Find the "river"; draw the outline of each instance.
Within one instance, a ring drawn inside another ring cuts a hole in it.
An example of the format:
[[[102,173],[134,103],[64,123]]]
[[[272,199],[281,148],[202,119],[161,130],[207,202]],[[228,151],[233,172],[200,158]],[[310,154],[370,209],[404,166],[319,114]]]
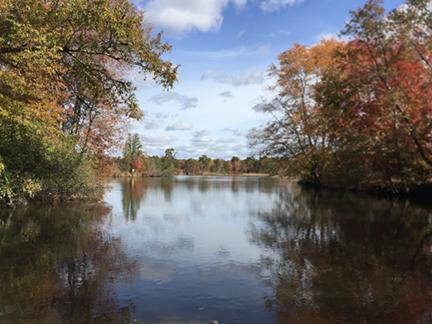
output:
[[[292,323],[432,323],[432,209],[414,204],[343,193],[317,192],[301,188],[295,184],[274,179],[253,177],[180,177],[170,179],[148,179],[112,180],[105,193],[103,204],[73,203],[56,206],[30,206],[14,210],[0,210],[0,323],[10,323]]]

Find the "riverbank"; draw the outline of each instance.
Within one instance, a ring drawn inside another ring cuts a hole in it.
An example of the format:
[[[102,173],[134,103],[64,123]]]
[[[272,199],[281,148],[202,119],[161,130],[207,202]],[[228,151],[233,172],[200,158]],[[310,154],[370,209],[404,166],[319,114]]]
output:
[[[397,187],[391,189],[383,186],[372,186],[361,188],[346,188],[322,184],[318,186],[311,182],[300,180],[295,177],[291,177],[276,175],[271,175],[264,173],[248,173],[230,174],[206,172],[194,175],[178,174],[174,176],[162,177],[164,176],[150,176],[140,173],[133,174],[124,172],[109,176],[105,176],[100,179],[91,192],[79,191],[67,194],[67,193],[43,191],[31,196],[21,196],[11,201],[7,201],[0,202],[2,206],[10,208],[20,207],[31,204],[48,204],[79,201],[88,202],[100,202],[102,197],[102,192],[107,188],[106,183],[113,179],[134,179],[139,180],[144,179],[173,178],[177,176],[194,177],[258,177],[265,178],[265,177],[277,179],[286,183],[297,183],[302,187],[322,191],[349,193],[361,196],[365,195],[380,198],[395,198],[401,200],[408,200],[418,202],[429,202],[432,195],[432,183],[419,185],[414,187],[407,188]]]
[[[432,195],[432,183],[421,184],[409,187],[397,186],[391,187],[393,188],[378,185],[365,187],[361,188],[357,187],[347,188],[341,187],[322,184],[318,186],[312,182],[297,180],[299,185],[306,188],[312,188],[316,190],[324,190],[336,192],[347,192],[351,193],[378,197],[391,198],[396,198],[402,200],[409,200],[419,202],[430,202]]]
[[[205,172],[201,172],[203,173],[191,174],[179,173],[171,177],[180,176],[231,176],[254,177],[269,177],[272,175],[265,173],[223,173]],[[122,173],[118,173],[108,176],[108,178],[164,178],[164,176],[155,175],[155,176],[151,175],[147,175],[142,173],[138,173],[120,172]]]

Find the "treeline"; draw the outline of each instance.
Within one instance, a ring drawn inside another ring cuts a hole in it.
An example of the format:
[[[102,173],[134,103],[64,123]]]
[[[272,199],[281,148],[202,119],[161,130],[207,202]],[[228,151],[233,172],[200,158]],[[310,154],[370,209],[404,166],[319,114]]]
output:
[[[430,184],[432,167],[432,12],[429,0],[407,0],[405,4],[390,12],[386,13],[380,0],[369,0],[365,6],[354,12],[342,33],[343,39],[324,40],[313,46],[296,45],[279,55],[279,64],[271,67],[270,74],[277,79],[275,88],[277,95],[272,100],[254,107],[268,115],[270,122],[250,133],[251,144],[262,154],[288,160],[287,169],[290,174],[297,175],[305,182],[332,187],[357,190],[382,190],[402,195],[419,186]]]
[[[138,134],[129,134],[124,145],[122,157],[118,158],[108,158],[104,163],[106,166],[103,172],[105,176],[116,176],[114,177],[129,176],[168,177],[178,175],[209,175],[213,174],[218,175],[258,174],[275,175],[280,173],[287,161],[277,158],[262,157],[258,159],[251,157],[244,159],[235,156],[228,160],[218,159],[213,159],[205,155],[200,156],[198,159],[180,159],[176,158],[176,151],[172,148],[166,149],[164,156],[147,156],[143,150],[141,142]]]
[[[99,186],[96,170],[103,165],[107,155],[120,140],[121,131],[126,120],[131,118],[138,119],[142,116],[134,94],[135,87],[125,76],[131,71],[139,72],[145,80],[148,75],[165,88],[171,87],[176,79],[176,67],[161,57],[171,49],[169,45],[162,42],[160,35],[154,35],[143,19],[143,15],[129,0],[18,0],[2,0],[0,6],[0,203],[13,204],[21,200],[38,199],[70,198],[97,194]]]

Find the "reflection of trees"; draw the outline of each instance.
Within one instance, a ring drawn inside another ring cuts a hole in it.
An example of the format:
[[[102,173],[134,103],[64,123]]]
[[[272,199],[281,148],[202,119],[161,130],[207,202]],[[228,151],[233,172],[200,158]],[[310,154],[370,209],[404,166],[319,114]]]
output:
[[[429,270],[424,272],[425,261],[412,261],[430,228],[426,210],[393,202],[358,198],[348,195],[342,199],[338,194],[323,193],[316,195],[307,191],[299,192],[294,190],[282,193],[278,203],[271,212],[258,214],[259,224],[251,225],[251,240],[268,251],[262,258],[261,266],[263,275],[268,275],[267,279],[274,293],[267,301],[269,309],[276,310],[279,322],[331,323],[376,322],[399,322],[408,323],[426,319],[432,310],[432,282]]]
[[[256,191],[268,193],[277,190],[275,184],[279,181],[273,178],[261,177],[221,176],[222,177],[202,176],[195,176],[191,177],[183,177],[177,178],[176,185],[179,186],[184,186],[189,190],[197,189],[201,192],[206,192],[210,190],[225,190],[229,189],[235,193],[241,190],[249,193]]]
[[[137,179],[133,178],[132,179],[126,180],[121,182],[122,188],[122,198],[123,212],[127,220],[135,221],[140,208],[141,202],[145,194],[146,186],[145,180],[140,178]]]
[[[104,233],[98,225],[109,212],[104,206],[91,205],[93,206],[70,206],[66,208],[31,208],[0,214],[0,322],[35,322],[40,323],[63,322],[70,323],[117,322],[130,317],[130,307],[122,308],[113,300],[112,283],[116,277],[132,274],[135,265],[129,261],[122,250],[120,242]]]
[[[164,197],[167,202],[171,201],[172,193],[175,181],[175,179],[171,178],[163,178],[159,180],[161,181],[156,182],[158,183],[158,188],[162,189],[163,193],[164,193]]]

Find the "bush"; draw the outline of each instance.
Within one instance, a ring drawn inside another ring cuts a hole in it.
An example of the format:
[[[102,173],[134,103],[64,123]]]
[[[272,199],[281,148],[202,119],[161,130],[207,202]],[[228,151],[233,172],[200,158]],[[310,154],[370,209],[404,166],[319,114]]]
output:
[[[96,198],[100,192],[100,183],[94,171],[94,164],[91,157],[77,153],[76,148],[76,141],[71,137],[58,133],[49,137],[43,135],[35,128],[22,125],[2,123],[0,119],[0,125],[4,127],[0,131],[0,203],[11,205],[30,200],[52,200],[56,199],[67,200],[87,197]]]

